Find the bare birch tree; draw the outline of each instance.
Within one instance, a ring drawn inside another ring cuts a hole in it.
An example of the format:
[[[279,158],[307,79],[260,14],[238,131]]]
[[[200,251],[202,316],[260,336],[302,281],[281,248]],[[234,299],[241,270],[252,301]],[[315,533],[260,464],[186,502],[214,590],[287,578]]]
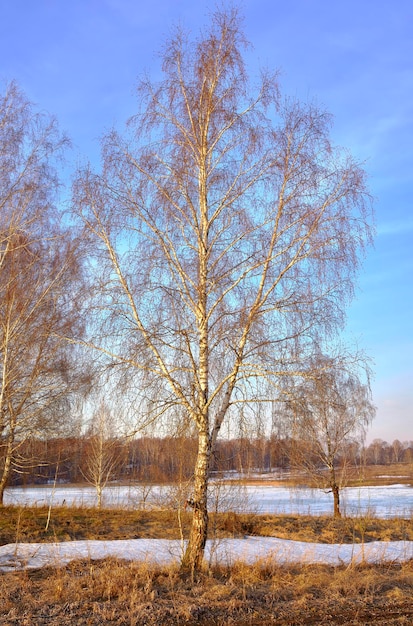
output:
[[[305,470],[308,475],[314,479],[318,487],[329,490],[333,495],[333,517],[341,517],[340,502],[340,489],[345,486],[347,463],[355,460],[346,458],[352,448],[350,444],[364,444],[366,430],[375,416],[375,408],[372,404],[368,381],[363,383],[359,374],[354,368],[350,371],[330,358],[323,357],[318,359],[306,378],[301,381],[295,389],[291,390],[292,398],[287,404],[292,422],[292,437],[291,458],[293,465]]]
[[[65,416],[77,369],[72,358],[74,347],[64,342],[58,335],[67,336],[73,331],[78,336],[81,326],[81,320],[74,307],[73,297],[78,269],[71,239],[60,227],[55,207],[58,182],[52,163],[65,144],[65,139],[61,137],[53,120],[36,112],[15,84],[10,84],[0,99],[0,441],[0,503],[12,468],[20,470],[19,449],[26,438],[32,435],[43,436]]]
[[[93,414],[86,436],[87,444],[84,453],[85,457],[84,466],[82,473],[86,480],[96,488],[97,504],[98,508],[102,508],[102,502],[103,490],[109,481],[114,478],[121,462],[121,458],[119,441],[116,436],[114,418],[109,409],[102,400]]]
[[[269,385],[276,386],[283,376],[299,375],[304,361],[321,338],[331,334],[343,323],[345,306],[351,297],[362,248],[370,239],[370,205],[362,169],[347,153],[333,146],[329,139],[331,117],[315,106],[280,97],[276,77],[263,72],[256,90],[249,82],[243,57],[246,44],[236,9],[214,14],[208,31],[192,42],[179,29],[165,45],[163,53],[163,80],[156,85],[144,78],[139,87],[140,112],[131,119],[124,137],[113,131],[103,139],[103,168],[99,175],[86,168],[80,172],[75,186],[74,205],[85,226],[94,274],[96,321],[100,323],[100,333],[88,341],[113,363],[117,362],[135,376],[135,387],[152,400],[153,411],[165,417],[179,405],[197,428],[198,454],[194,472],[193,521],[183,565],[194,572],[201,567],[208,526],[207,489],[211,455],[225,418],[236,414],[238,404],[266,401]]]

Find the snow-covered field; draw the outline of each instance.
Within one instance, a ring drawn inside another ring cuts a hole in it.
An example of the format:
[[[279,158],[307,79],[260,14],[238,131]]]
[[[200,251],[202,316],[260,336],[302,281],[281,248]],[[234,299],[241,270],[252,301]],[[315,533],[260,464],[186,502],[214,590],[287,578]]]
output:
[[[241,486],[231,485],[222,485],[213,487],[211,495],[211,505],[214,509],[215,501],[218,509],[257,513],[310,514],[315,515],[332,513],[332,494],[306,488],[292,488],[264,485],[250,485]],[[347,515],[357,515],[368,514],[382,518],[397,517],[411,517],[413,513],[413,488],[408,485],[400,485],[372,487],[350,487],[342,490],[342,511]],[[52,486],[6,489],[4,504],[45,506],[43,505],[96,506],[96,492],[92,486]],[[103,505],[110,507],[116,506],[132,508],[173,506],[180,496],[175,487],[161,486],[153,486],[148,493],[143,487],[135,485],[127,486],[112,485],[105,488],[103,495]]]
[[[230,564],[237,560],[251,563],[262,560],[272,560],[278,563],[302,562],[309,563],[325,563],[336,565],[362,561],[373,562],[405,561],[413,558],[413,542],[376,542],[354,545],[305,543],[274,538],[246,537],[242,539],[225,539],[216,543],[209,541],[206,548],[206,559],[212,563],[217,562]],[[113,541],[76,541],[56,543],[19,543],[0,546],[0,571],[40,567],[67,563],[74,559],[96,559],[112,556],[129,560],[136,560],[165,565],[179,560],[182,555],[183,546],[180,541],[136,539]],[[284,513],[315,514],[332,513],[332,496],[319,491],[300,488],[292,489],[267,485],[241,487],[216,485],[211,492],[212,505],[216,500],[221,509],[268,513],[277,512]],[[406,485],[352,488],[343,489],[343,510],[346,514],[357,515],[367,512],[380,517],[402,516],[411,517],[413,510],[413,488]],[[34,505],[56,505],[79,506],[96,504],[96,496],[93,487],[58,486],[54,488],[50,487],[11,488],[6,491],[5,504]],[[155,486],[148,492],[137,486],[110,486],[104,490],[104,504],[110,506],[143,507],[142,497],[146,506],[161,506],[168,502],[172,504],[177,493],[170,487]]]

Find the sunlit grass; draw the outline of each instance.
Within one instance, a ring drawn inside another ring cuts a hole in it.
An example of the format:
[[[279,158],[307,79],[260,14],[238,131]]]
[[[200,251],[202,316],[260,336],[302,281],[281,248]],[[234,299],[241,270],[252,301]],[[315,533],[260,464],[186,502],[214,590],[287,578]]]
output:
[[[374,614],[374,623],[390,625],[413,623],[413,560],[403,563],[351,564],[339,567],[305,564],[279,565],[274,558],[248,565],[242,561],[205,568],[193,582],[181,573],[178,564],[160,568],[153,564],[110,559],[73,561],[67,565],[0,574],[0,622],[11,626],[46,623],[52,626],[68,626],[72,624],[142,624],[151,625],[195,624],[216,625],[277,624],[281,626],[295,624],[347,623],[360,626]],[[61,507],[52,509],[47,531],[48,507],[3,507],[1,511],[0,543],[20,541],[51,541],[82,539],[179,538],[180,530],[176,511],[138,511],[107,509]],[[211,516],[211,531],[218,537],[238,537],[247,534],[326,543],[356,543],[374,540],[413,540],[413,520],[379,519],[373,517],[333,519],[327,516],[247,515],[223,513]],[[186,534],[190,524],[191,515],[185,512],[181,519]]]
[[[179,520],[176,512],[170,510],[136,511],[125,509],[102,509],[82,507],[58,507],[52,509],[48,524],[48,507],[21,507],[7,506],[0,509],[0,544],[20,542],[65,541],[87,539],[105,539],[109,540],[147,538],[181,539],[181,523],[184,536],[188,534],[192,515],[188,512],[182,512]],[[413,527],[412,520],[399,518],[387,519],[376,518],[372,516],[334,518],[327,516],[305,516],[240,514],[229,512],[210,515],[210,537],[241,537],[247,535],[263,536],[312,542],[331,543],[359,543],[380,540],[413,540]]]
[[[333,623],[360,625],[368,623],[393,624],[410,624],[413,614],[411,600],[413,588],[413,563],[341,566],[305,565],[280,566],[272,561],[263,561],[249,566],[242,562],[206,569],[193,580],[182,574],[177,565],[161,568],[145,563],[128,563],[112,558],[99,561],[75,561],[64,567],[2,574],[0,600],[5,624],[49,624],[63,626],[71,624],[134,624],[159,625],[186,624],[225,625],[267,624],[289,625]],[[395,616],[403,617],[402,621],[393,621]]]

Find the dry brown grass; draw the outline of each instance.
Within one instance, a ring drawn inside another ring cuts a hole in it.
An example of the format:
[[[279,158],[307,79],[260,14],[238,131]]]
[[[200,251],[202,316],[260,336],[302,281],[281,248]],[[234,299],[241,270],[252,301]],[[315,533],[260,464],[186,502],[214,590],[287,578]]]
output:
[[[344,469],[342,476],[340,468],[337,468],[337,477],[339,481],[347,486],[383,486],[395,484],[404,484],[413,485],[413,463],[399,463],[386,465],[348,466]],[[320,488],[320,481],[300,470],[292,470],[288,476],[281,479],[271,479],[265,474],[260,477],[252,478],[240,478],[238,482],[244,484],[253,484],[262,485],[264,480],[266,485],[289,487],[295,487],[306,486],[314,488]],[[326,470],[325,474],[326,480],[326,484],[328,484],[328,473]]]
[[[176,565],[160,569],[147,563],[125,562],[114,558],[99,561],[83,560],[61,567],[0,574],[0,626],[17,626],[122,625],[151,626],[194,625],[209,626],[271,624],[279,626],[323,626],[334,624],[395,626],[413,624],[413,561],[400,564],[354,565],[338,567],[311,565],[280,566],[274,561],[263,561],[254,565],[237,562],[231,565],[206,569],[194,582],[182,575]],[[107,539],[144,537],[179,538],[179,527],[174,513],[166,511],[127,511],[61,508],[52,510],[50,525],[45,531],[48,509],[4,507],[0,510],[0,543],[95,538]],[[242,515],[226,513],[215,517],[211,526],[218,536],[239,536],[250,534],[314,541],[341,543],[393,539],[413,540],[413,520],[362,518],[334,520],[329,517],[310,517]],[[184,515],[184,532],[191,519]]]
[[[181,530],[176,513],[172,511],[140,511],[108,509],[59,507],[52,510],[50,522],[46,531],[48,509],[37,507],[1,507],[0,544],[19,542],[65,541],[84,539],[105,539],[109,540],[143,538],[156,538],[179,539]],[[413,540],[413,526],[412,519],[393,518],[385,520],[372,517],[362,517],[335,519],[328,516],[304,516],[241,514],[230,512],[211,515],[210,532],[213,537],[238,537],[246,535],[267,536],[304,541],[328,543],[357,543],[378,540]],[[191,519],[190,513],[182,513],[181,518],[183,534],[188,535]]]
[[[161,538],[174,539],[179,538],[179,527],[176,514],[172,511],[167,510],[146,512],[121,509],[102,509],[82,507],[57,507],[52,509],[49,523],[47,528],[47,522],[49,511],[48,507],[20,507],[8,506],[0,508],[1,521],[0,532],[0,545],[11,542],[20,541],[40,542],[45,541],[65,541],[87,539],[121,539],[144,538]],[[183,516],[185,528],[190,524],[190,514]]]
[[[393,518],[388,520],[371,517],[352,517],[336,519],[329,516],[291,516],[287,515],[279,516],[263,515],[255,517],[254,530],[252,534],[260,536],[272,536],[281,538],[312,542],[333,543],[358,543],[382,540],[382,541],[413,540],[413,524],[411,519]]]
[[[402,484],[413,484],[413,463],[397,463],[399,464],[383,465],[369,465],[364,467],[362,472],[363,480],[363,484],[368,485],[388,485],[397,483]]]
[[[157,570],[145,564],[106,559],[94,562],[74,562],[63,568],[10,573],[1,575],[0,606],[0,624],[11,626],[46,624],[53,626],[112,624],[129,625],[165,626],[178,624],[223,625],[272,624],[282,626],[318,624],[412,624],[413,562],[400,565],[355,566],[334,568],[329,566],[304,566],[280,567],[273,563],[259,563],[251,567],[241,563],[206,571],[194,581],[182,576],[176,566]]]

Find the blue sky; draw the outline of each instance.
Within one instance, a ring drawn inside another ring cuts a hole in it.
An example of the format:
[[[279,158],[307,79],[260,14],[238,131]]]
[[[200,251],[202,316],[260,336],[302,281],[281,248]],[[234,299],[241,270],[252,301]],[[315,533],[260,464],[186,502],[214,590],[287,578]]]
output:
[[[374,248],[370,250],[360,276],[356,299],[348,312],[348,333],[372,357],[375,376],[372,388],[378,412],[368,438],[413,440],[413,245],[413,3],[409,0],[349,0],[342,2],[327,0],[245,0],[239,5],[245,18],[245,33],[253,45],[246,58],[252,74],[261,65],[280,70],[282,92],[318,102],[334,115],[333,141],[344,146],[365,163],[371,192],[375,199],[377,235]],[[99,154],[99,136],[114,125],[121,126],[135,110],[135,88],[138,76],[147,70],[155,79],[160,67],[158,52],[173,25],[180,22],[196,35],[216,3],[200,0],[152,0],[0,0],[0,83],[14,79],[38,107],[56,115],[62,128],[71,138],[74,146],[70,157],[73,167],[86,159],[96,162]]]

